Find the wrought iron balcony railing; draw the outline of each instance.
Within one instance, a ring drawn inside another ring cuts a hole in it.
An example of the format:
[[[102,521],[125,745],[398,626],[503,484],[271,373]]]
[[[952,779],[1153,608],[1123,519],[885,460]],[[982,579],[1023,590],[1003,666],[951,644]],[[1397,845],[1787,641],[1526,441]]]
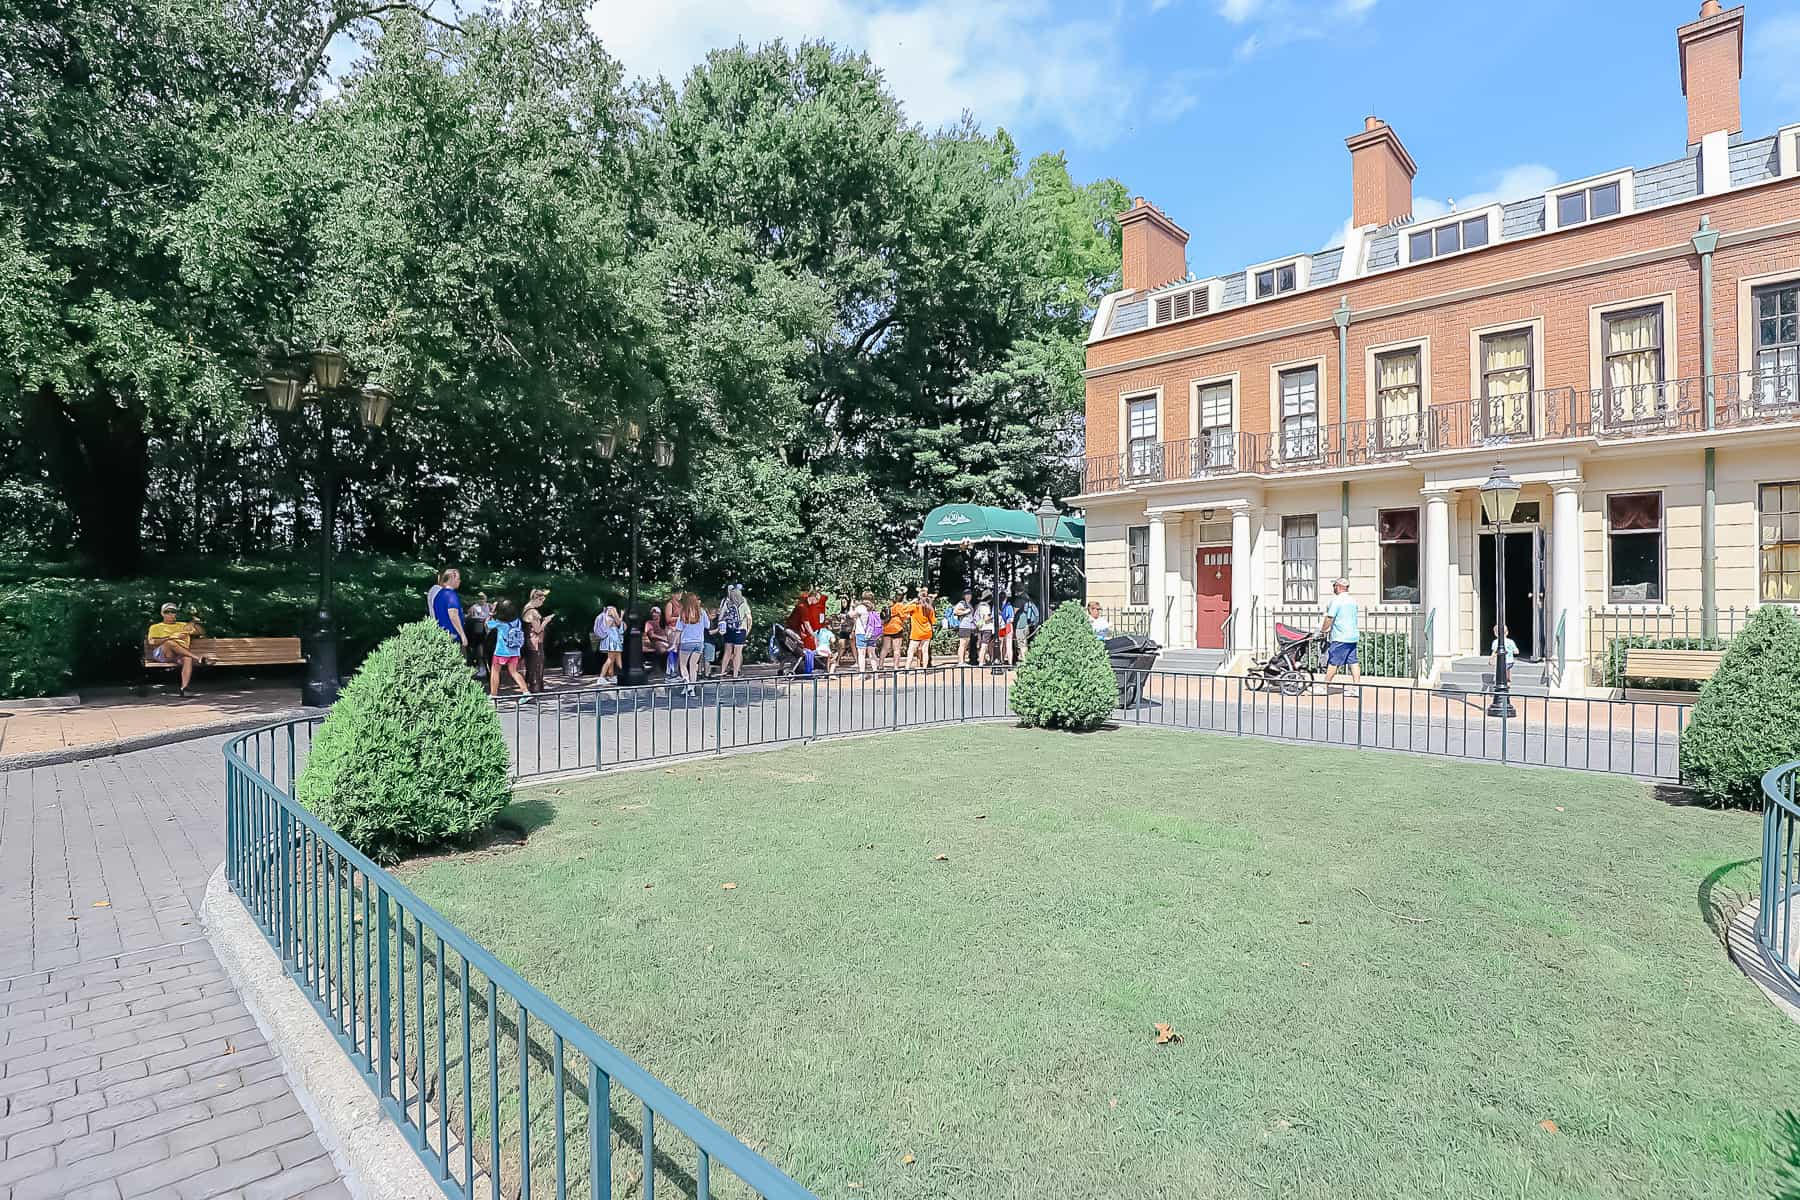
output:
[[[1421,412],[1338,424],[1291,427],[1267,433],[1215,431],[1201,437],[1141,446],[1125,453],[1085,458],[1083,492],[1096,493],[1155,483],[1197,480],[1241,473],[1269,476],[1396,462],[1429,454],[1591,437],[1603,441],[1704,431],[1709,400],[1717,429],[1800,422],[1800,370],[1771,373],[1744,372],[1590,390],[1555,388],[1432,405]]]

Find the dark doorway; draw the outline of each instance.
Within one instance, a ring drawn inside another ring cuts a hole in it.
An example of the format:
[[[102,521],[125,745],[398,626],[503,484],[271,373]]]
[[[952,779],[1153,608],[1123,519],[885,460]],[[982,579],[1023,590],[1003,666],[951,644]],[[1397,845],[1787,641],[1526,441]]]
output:
[[[1499,537],[1504,541],[1506,560],[1506,604],[1507,624],[1521,659],[1536,660],[1542,657],[1543,638],[1541,601],[1542,591],[1541,531],[1535,527],[1509,529]],[[1480,620],[1476,639],[1478,654],[1490,655],[1497,621],[1496,596],[1495,535],[1485,532],[1479,538],[1479,596]]]

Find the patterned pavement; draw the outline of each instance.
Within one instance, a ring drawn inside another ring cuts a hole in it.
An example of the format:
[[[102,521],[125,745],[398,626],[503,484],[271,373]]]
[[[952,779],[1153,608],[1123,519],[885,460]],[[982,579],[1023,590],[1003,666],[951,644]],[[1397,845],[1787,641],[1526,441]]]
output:
[[[221,969],[199,923],[199,900],[222,852],[219,798],[223,775],[219,737],[124,756],[0,773],[0,1027],[0,1200],[193,1200],[220,1195],[265,1200],[349,1195],[269,1047]]]

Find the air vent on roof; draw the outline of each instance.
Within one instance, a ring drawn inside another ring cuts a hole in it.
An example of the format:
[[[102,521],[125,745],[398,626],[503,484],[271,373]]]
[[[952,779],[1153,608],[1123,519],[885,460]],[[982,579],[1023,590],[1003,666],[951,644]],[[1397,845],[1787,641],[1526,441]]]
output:
[[[1207,312],[1210,304],[1210,288],[1202,287],[1158,297],[1155,302],[1154,323],[1159,324],[1184,319]]]

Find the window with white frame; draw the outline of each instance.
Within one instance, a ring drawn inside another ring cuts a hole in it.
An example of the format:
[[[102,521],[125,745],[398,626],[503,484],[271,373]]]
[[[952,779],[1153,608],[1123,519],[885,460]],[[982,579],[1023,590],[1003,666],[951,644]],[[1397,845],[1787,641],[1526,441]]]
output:
[[[1759,531],[1761,598],[1765,601],[1800,602],[1800,481],[1761,484],[1759,491]]]
[[[1552,201],[1555,206],[1557,227],[1562,228],[1605,217],[1617,215],[1622,209],[1622,185],[1619,179],[1612,180],[1555,194]]]
[[[1408,259],[1412,262],[1420,262],[1436,257],[1487,245],[1490,240],[1490,220],[1487,213],[1462,220],[1408,233]]]
[[[1317,603],[1317,515],[1311,514],[1282,518],[1281,526],[1282,580],[1283,602],[1293,604]]]
[[[1663,408],[1664,350],[1663,306],[1655,305],[1602,314],[1602,331],[1604,422],[1611,426],[1654,420],[1661,416]]]
[[[1532,329],[1526,328],[1482,335],[1479,344],[1484,435],[1488,437],[1529,434],[1533,427],[1534,346]]]
[[[1384,448],[1417,446],[1420,442],[1422,418],[1422,350],[1417,346],[1378,354],[1375,359],[1378,425],[1377,430],[1378,442]]]
[[[1766,406],[1793,407],[1800,404],[1800,280],[1754,289],[1752,296],[1754,344],[1755,395],[1758,403]]]
[[[1280,454],[1283,461],[1317,457],[1321,450],[1319,426],[1319,369],[1314,366],[1279,372],[1278,387],[1280,403]]]
[[[1235,466],[1234,407],[1233,387],[1230,380],[1196,385],[1195,401],[1198,418],[1198,440],[1194,451],[1203,458],[1204,465],[1213,469]]]
[[[1157,397],[1153,394],[1128,399],[1126,405],[1128,473],[1134,479],[1154,475],[1157,466],[1158,448],[1157,429]]]
[[[1378,515],[1378,535],[1381,577],[1381,598],[1384,603],[1417,604],[1420,599],[1420,522],[1418,508],[1381,510]]]
[[[1664,551],[1664,524],[1663,497],[1659,491],[1608,495],[1607,500],[1607,528],[1609,548],[1608,602],[1615,604],[1661,603],[1663,599]]]
[[[1257,271],[1254,278],[1255,298],[1264,299],[1294,291],[1298,288],[1299,274],[1297,261],[1274,266]]]
[[[1149,602],[1148,587],[1149,559],[1149,526],[1129,526],[1127,531],[1128,569],[1128,604],[1137,607],[1147,606]]]

